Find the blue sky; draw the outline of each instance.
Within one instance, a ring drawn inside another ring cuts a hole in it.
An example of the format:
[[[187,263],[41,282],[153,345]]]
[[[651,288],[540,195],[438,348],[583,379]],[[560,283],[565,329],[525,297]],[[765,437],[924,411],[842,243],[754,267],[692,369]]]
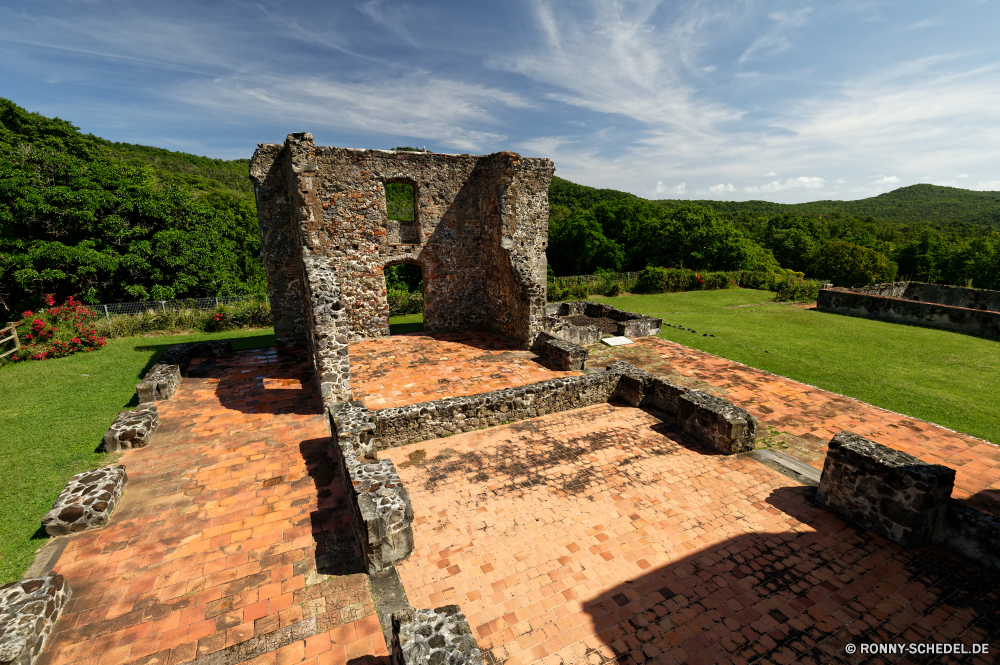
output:
[[[558,175],[583,184],[620,189],[651,198],[761,199],[780,202],[862,198],[919,182],[1000,191],[1000,1],[954,0],[950,2],[839,0],[816,2],[751,1],[623,2],[578,0],[290,2],[54,0],[45,3],[0,1],[0,94],[29,110],[61,117],[101,137],[223,158],[249,157],[258,142],[281,142],[290,131],[311,131],[320,145],[377,148],[414,145],[441,152],[488,153],[504,149],[555,160]]]

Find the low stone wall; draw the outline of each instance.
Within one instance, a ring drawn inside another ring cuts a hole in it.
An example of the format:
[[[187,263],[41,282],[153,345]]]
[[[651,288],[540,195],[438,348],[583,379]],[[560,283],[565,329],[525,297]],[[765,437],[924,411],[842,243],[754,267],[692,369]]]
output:
[[[141,405],[171,398],[179,386],[182,376],[180,365],[158,363],[144,376],[142,382],[136,385],[136,391]]]
[[[104,435],[102,447],[105,452],[113,452],[125,449],[142,448],[149,444],[159,424],[158,412],[155,403],[141,405],[133,410],[120,412],[111,426]]]
[[[454,434],[607,402],[613,397],[619,378],[616,374],[604,372],[578,377],[558,378],[519,387],[380,410],[373,413],[375,423],[374,442],[380,450]]]
[[[577,326],[556,315],[546,315],[543,324],[543,331],[551,336],[584,346],[588,346],[598,342],[602,339],[603,333],[595,326]]]
[[[661,319],[622,310],[600,303],[589,301],[552,302],[546,306],[547,322],[549,317],[559,317],[581,315],[593,318],[608,318],[618,323],[615,334],[633,339],[638,337],[658,335],[663,324]],[[546,325],[545,331],[555,335]]]
[[[676,415],[681,426],[703,444],[727,455],[753,449],[757,422],[748,412],[721,399],[677,385],[621,361],[614,361],[604,371],[583,376],[559,378],[519,387],[380,410],[372,414],[375,426],[372,439],[375,448],[381,450],[449,435],[603,403],[618,399],[632,406],[653,406],[669,414]],[[683,402],[689,395],[696,398]]]
[[[362,548],[366,571],[370,573],[383,571],[406,559],[413,550],[413,513],[409,496],[391,460],[376,460],[372,439],[373,424],[370,412],[359,402],[341,402],[329,406],[328,415],[334,448],[345,493],[351,509],[352,520]]]
[[[677,396],[677,420],[683,430],[720,453],[728,455],[752,451],[755,447],[757,420],[745,410],[715,396],[699,391],[688,391]]]
[[[543,332],[537,336],[534,346],[535,352],[545,356],[551,360],[563,371],[581,371],[586,369],[586,364],[589,354],[586,348],[573,342],[557,338]]]
[[[482,655],[466,618],[457,604],[426,610],[410,610],[392,615],[392,639],[390,661],[392,665],[421,665],[430,664],[453,665],[483,665]]]
[[[42,650],[71,593],[70,589],[63,576],[55,573],[49,573],[43,577],[26,579],[0,586],[0,662],[4,665],[31,665]]]
[[[80,473],[72,477],[51,508],[42,519],[42,524],[49,536],[58,536],[106,526],[119,502],[128,480],[124,465],[105,467]]]
[[[817,301],[817,310],[824,312],[929,327],[965,333],[1000,340],[1000,312],[952,306],[865,293],[856,290],[836,289],[821,289]],[[894,292],[891,288],[885,292]]]
[[[914,546],[929,543],[942,516],[954,485],[955,470],[940,465],[928,464],[909,454],[894,450],[846,431],[834,436],[830,443],[817,494],[817,501],[849,520],[904,546]]]

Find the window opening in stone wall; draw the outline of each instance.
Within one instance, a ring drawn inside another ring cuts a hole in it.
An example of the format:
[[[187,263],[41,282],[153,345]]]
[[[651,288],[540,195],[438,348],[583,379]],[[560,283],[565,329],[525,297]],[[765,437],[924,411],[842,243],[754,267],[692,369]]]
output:
[[[388,182],[386,186],[386,206],[389,223],[388,233],[390,244],[417,244],[419,240],[419,228],[417,220],[415,200],[415,188],[412,183],[404,182]]]
[[[390,335],[423,330],[423,271],[419,265],[404,263],[387,266],[384,270],[387,293],[387,300],[390,312]]]

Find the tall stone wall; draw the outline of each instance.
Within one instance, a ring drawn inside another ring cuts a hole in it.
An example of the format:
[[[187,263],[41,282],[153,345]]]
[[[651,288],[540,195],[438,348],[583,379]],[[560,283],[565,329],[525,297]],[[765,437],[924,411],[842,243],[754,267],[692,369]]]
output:
[[[961,308],[1000,312],[1000,292],[989,290],[909,281],[873,285],[851,289],[838,289],[846,292],[894,298]]]
[[[509,338],[529,349],[545,318],[545,252],[548,224],[547,189],[555,168],[550,160],[524,158],[509,152],[478,156],[317,147],[309,133],[290,134],[283,145],[260,144],[251,163],[250,174],[254,183],[278,348],[306,347],[317,360],[317,373],[329,402],[350,399],[347,342],[389,335],[384,268],[402,262],[421,266],[424,278],[424,327],[428,332],[482,326]],[[387,219],[386,183],[407,182],[415,191],[415,218],[411,223]]]

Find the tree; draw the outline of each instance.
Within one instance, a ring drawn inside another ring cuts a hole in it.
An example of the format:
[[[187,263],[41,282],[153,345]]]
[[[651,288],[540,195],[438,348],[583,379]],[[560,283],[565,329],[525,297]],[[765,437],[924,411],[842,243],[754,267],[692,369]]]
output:
[[[816,246],[809,256],[810,273],[829,280],[837,286],[856,287],[893,281],[896,277],[898,266],[878,251],[842,240],[824,242]]]

